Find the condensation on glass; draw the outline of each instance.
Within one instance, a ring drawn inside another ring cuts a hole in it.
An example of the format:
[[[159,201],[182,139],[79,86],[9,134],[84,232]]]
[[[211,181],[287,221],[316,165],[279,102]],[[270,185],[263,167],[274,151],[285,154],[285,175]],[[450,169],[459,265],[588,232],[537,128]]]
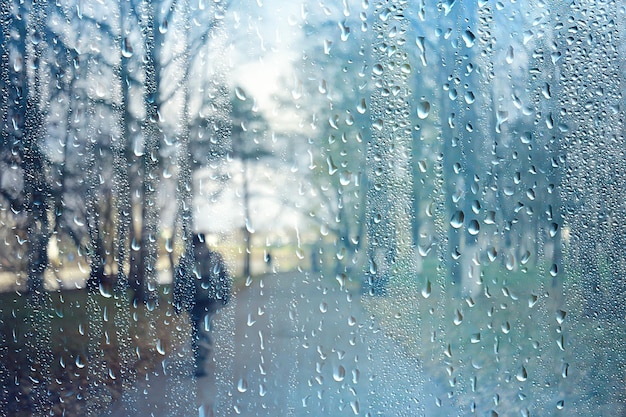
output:
[[[624,415],[625,405],[626,184],[624,123],[625,7],[618,1],[441,1],[363,0],[281,2],[277,0],[41,1],[5,1],[1,18],[2,150],[0,157],[0,409],[9,416],[244,415],[390,416],[439,415]]]

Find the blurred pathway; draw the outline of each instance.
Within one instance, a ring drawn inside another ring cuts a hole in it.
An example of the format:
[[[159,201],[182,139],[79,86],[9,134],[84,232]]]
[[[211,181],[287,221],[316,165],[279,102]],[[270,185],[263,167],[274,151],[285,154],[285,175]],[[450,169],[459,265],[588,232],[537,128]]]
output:
[[[209,377],[197,379],[175,372],[190,364],[184,353],[171,354],[166,365],[167,375],[153,376],[151,381],[143,381],[137,392],[141,396],[133,413],[113,407],[110,416],[179,416],[183,415],[200,416],[393,416],[450,415],[449,410],[435,409],[435,386],[423,383],[420,363],[404,353],[399,344],[378,329],[375,322],[360,305],[360,294],[341,289],[338,282],[302,273],[285,273],[264,276],[255,280],[233,298],[233,302],[215,317],[213,327],[215,350],[209,368]]]

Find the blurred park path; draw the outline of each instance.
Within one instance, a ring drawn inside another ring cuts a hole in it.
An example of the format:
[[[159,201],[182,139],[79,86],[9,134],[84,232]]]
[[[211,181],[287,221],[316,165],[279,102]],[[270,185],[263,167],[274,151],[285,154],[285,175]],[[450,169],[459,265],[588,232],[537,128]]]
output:
[[[343,288],[338,281],[304,273],[293,272],[267,275],[255,279],[237,293],[232,302],[215,317],[213,323],[214,353],[209,365],[209,376],[197,379],[170,371],[166,376],[162,373],[148,381],[142,381],[136,392],[141,398],[134,402],[137,408],[131,415],[144,416],[188,415],[197,416],[352,416],[356,415],[387,416],[450,415],[440,407],[435,414],[430,409],[435,407],[436,397],[446,392],[424,382],[420,362],[404,352],[400,344],[379,329],[373,317],[362,308],[360,291]],[[170,365],[175,362],[191,362],[184,355],[171,353],[168,359]],[[110,416],[128,416],[128,411],[114,406]]]

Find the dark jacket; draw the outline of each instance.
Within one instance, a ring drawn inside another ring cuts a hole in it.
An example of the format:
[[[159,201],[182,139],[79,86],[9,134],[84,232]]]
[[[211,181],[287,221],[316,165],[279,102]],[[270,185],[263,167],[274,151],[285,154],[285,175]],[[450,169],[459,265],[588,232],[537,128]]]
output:
[[[218,253],[210,250],[203,245],[194,249],[195,260],[193,270],[187,275],[180,265],[176,274],[174,286],[174,307],[177,312],[187,310],[193,317],[198,319],[208,313],[213,313],[220,308],[226,305],[230,301],[231,281],[223,257]]]

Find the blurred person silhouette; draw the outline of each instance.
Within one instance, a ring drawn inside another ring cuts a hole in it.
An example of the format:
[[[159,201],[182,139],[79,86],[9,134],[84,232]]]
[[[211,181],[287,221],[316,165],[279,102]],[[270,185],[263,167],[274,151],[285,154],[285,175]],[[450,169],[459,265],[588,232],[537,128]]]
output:
[[[184,268],[180,264],[175,277],[174,290],[174,308],[178,314],[184,309],[189,313],[192,324],[192,347],[195,365],[194,370],[195,376],[200,377],[206,375],[205,364],[211,352],[212,342],[210,335],[211,320],[216,311],[228,304],[230,298],[231,282],[223,257],[217,252],[209,249],[206,243],[204,233],[195,234],[192,241],[193,249],[193,265],[191,274],[185,274]],[[194,282],[184,282],[190,279]]]

